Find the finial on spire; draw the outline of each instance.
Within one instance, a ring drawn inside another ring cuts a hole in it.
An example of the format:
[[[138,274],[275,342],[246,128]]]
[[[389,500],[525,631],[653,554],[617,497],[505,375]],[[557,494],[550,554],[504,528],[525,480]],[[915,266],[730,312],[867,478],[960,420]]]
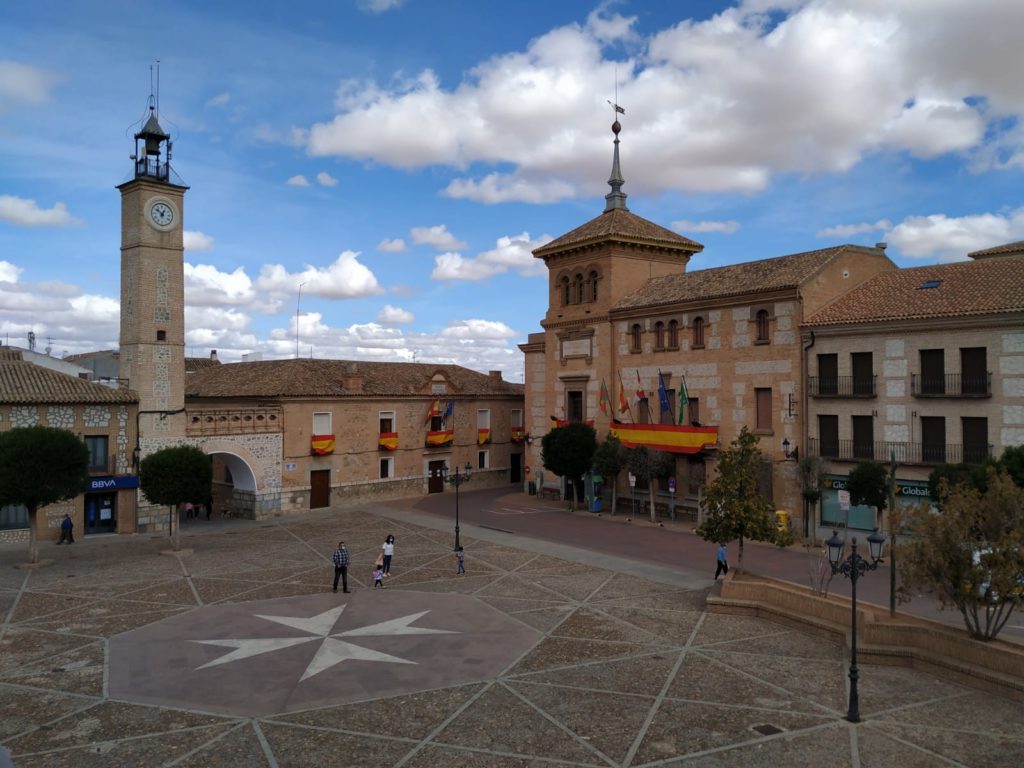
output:
[[[616,118],[611,127],[614,137],[613,165],[608,183],[612,191],[605,196],[606,202],[605,213],[616,209],[628,211],[626,203],[627,194],[621,191],[624,181],[620,168],[619,153],[619,134],[621,130],[621,125],[617,118],[618,114],[625,114],[625,110],[616,103],[609,101],[615,113]]]

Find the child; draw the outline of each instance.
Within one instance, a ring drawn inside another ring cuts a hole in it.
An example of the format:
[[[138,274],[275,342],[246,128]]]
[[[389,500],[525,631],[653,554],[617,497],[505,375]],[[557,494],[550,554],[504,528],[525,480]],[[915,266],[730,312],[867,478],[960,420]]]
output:
[[[377,587],[384,588],[383,579],[383,564],[377,564],[374,566],[373,577],[373,586],[376,590]]]
[[[465,557],[464,552],[464,548],[460,546],[456,550],[455,552],[457,560],[457,570],[456,575],[465,574],[464,559]]]

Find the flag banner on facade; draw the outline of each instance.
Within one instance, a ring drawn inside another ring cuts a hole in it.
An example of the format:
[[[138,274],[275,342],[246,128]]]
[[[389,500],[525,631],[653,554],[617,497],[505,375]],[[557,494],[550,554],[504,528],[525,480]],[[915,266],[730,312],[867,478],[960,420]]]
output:
[[[630,413],[630,421],[633,421],[631,410],[625,393],[625,389],[622,380],[621,373],[619,373],[619,400],[618,411],[620,414],[625,413]]]
[[[599,408],[603,415],[610,415],[611,406],[609,393],[604,379],[602,379],[600,387],[599,402]]]
[[[551,419],[551,424],[552,428],[559,428],[567,426],[573,422],[565,419],[558,419],[552,416]],[[594,427],[594,420],[590,419],[583,422],[575,422],[576,423],[582,423],[587,426]]]
[[[431,418],[443,416],[440,406],[440,401],[436,399],[432,401],[425,420],[425,424],[430,422]]]
[[[379,436],[378,447],[383,450],[394,451],[398,448],[398,432],[382,432]]]
[[[445,445],[452,443],[454,439],[454,429],[447,430],[429,431],[426,436],[426,445],[433,447]]]
[[[443,425],[445,428],[454,426],[454,400],[448,400],[443,415]]]
[[[511,441],[514,443],[521,443],[525,441],[526,437],[526,433],[524,427],[513,427],[511,431]]]
[[[486,443],[490,442],[490,428],[478,428],[478,445],[482,445]]]
[[[333,453],[335,449],[335,435],[311,435],[311,450],[314,455],[325,455]]]
[[[658,376],[658,390],[660,409],[661,413],[671,413],[672,407],[668,397],[664,379],[662,372],[659,369]]]
[[[636,396],[638,402],[645,400],[647,397],[646,393],[642,385],[640,375],[638,370],[636,370],[637,383]]]
[[[707,448],[715,448],[718,443],[718,427],[701,427],[647,424],[626,424],[614,421],[610,430],[611,434],[619,439],[625,447],[634,448],[642,445],[650,449],[679,454],[696,454]]]
[[[685,375],[681,375],[679,395],[678,406],[678,423],[682,425],[684,417],[684,408],[688,405],[689,399],[685,379]]]

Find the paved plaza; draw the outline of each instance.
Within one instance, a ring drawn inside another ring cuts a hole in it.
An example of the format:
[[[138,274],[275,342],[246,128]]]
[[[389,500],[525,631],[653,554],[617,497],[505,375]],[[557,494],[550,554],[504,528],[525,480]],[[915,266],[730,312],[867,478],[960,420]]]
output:
[[[18,768],[117,766],[248,766],[491,767],[612,766],[730,767],[827,765],[831,767],[1018,766],[1024,764],[1024,706],[908,668],[861,665],[861,724],[845,722],[848,658],[840,639],[807,634],[765,620],[706,613],[704,602],[712,581],[483,529],[463,528],[468,574],[456,577],[450,530],[399,506],[335,510],[262,523],[192,524],[181,541],[192,553],[166,557],[166,538],[145,536],[86,539],[70,547],[42,546],[52,565],[21,571],[25,546],[0,545],[0,739]],[[351,594],[332,593],[330,555],[341,537],[352,555]],[[370,566],[386,534],[396,536],[395,560],[384,590],[370,590]]]

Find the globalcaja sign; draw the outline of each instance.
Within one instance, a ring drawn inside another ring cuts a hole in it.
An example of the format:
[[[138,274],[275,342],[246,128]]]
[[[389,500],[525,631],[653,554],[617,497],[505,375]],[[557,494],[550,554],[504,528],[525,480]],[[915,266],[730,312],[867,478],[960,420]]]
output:
[[[821,524],[827,526],[846,527],[867,531],[872,530],[876,524],[876,511],[873,507],[862,505],[850,505],[848,509],[844,509],[840,502],[839,491],[848,490],[848,476],[826,475],[822,477],[822,494],[820,502],[820,512]],[[901,481],[897,478],[895,486],[897,504],[915,506],[921,501],[931,501],[927,482],[905,480]]]
[[[86,492],[97,492],[130,489],[135,489],[139,487],[139,479],[135,474],[130,476],[107,476],[90,478],[86,488]]]

